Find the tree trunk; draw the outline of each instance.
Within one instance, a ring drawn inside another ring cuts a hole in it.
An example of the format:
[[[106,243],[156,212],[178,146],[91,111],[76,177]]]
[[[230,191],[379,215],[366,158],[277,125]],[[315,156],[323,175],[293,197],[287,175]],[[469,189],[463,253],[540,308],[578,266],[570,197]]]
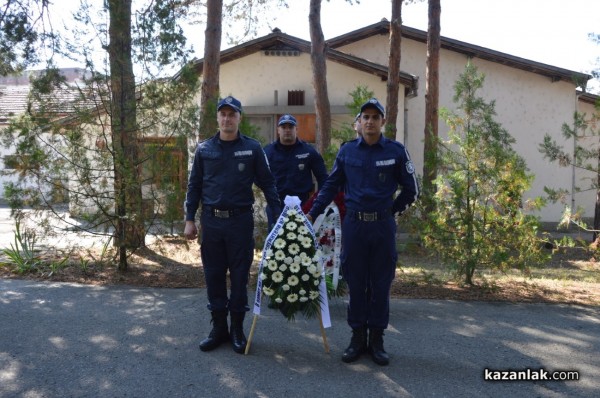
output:
[[[392,0],[392,13],[390,25],[390,39],[388,65],[387,91],[386,108],[386,119],[385,134],[387,138],[396,139],[397,127],[396,123],[398,115],[399,92],[400,84],[401,43],[401,33],[402,21],[401,17],[402,5],[403,0]]]
[[[437,176],[437,141],[438,137],[439,101],[439,64],[441,40],[440,37],[440,19],[441,11],[440,0],[428,0],[428,24],[427,47],[426,75],[425,110],[424,153],[423,186],[425,205],[429,210],[433,210],[431,200],[436,188],[433,182]]]
[[[316,145],[317,149],[320,153],[324,153],[331,141],[331,111],[328,97],[326,71],[326,54],[327,50],[321,26],[320,18],[321,0],[310,0],[310,6],[309,19],[311,42],[311,57],[313,80],[313,86],[315,91],[316,131]]]
[[[119,261],[118,270],[127,271],[127,248],[138,248],[145,245],[145,233],[142,204],[141,181],[138,168],[139,162],[136,111],[135,77],[133,71],[131,52],[131,12],[132,0],[109,0],[109,36],[110,42],[108,47],[110,68],[111,104],[111,131],[114,156],[115,198],[115,210],[118,218],[115,230],[114,243],[119,249]]]
[[[202,140],[206,139],[214,134],[218,128],[216,118],[216,106],[218,101],[220,72],[220,52],[222,32],[221,26],[223,9],[223,0],[207,0],[207,21],[205,33],[204,57],[202,73],[201,100],[201,113],[200,130],[198,133],[198,139]]]
[[[600,190],[597,190],[594,215],[593,238],[593,242],[600,243],[599,235],[598,231],[600,231]],[[600,188],[600,172],[597,177],[597,182]],[[598,170],[600,170],[600,158],[599,156],[598,163]],[[600,152],[599,155],[600,156]]]

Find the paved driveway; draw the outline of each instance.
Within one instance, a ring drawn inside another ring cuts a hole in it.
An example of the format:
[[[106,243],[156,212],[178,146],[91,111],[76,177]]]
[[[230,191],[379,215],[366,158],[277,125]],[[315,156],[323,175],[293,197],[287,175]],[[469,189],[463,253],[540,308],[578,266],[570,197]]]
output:
[[[392,301],[390,328],[385,335],[385,346],[391,357],[391,364],[386,367],[376,366],[367,356],[352,365],[341,362],[340,357],[349,340],[349,329],[345,322],[345,301],[338,298],[331,303],[332,327],[326,330],[331,353],[325,353],[317,320],[301,319],[289,324],[278,312],[264,308],[258,321],[249,356],[236,355],[227,345],[207,354],[199,351],[197,345],[210,329],[206,307],[206,292],[201,289],[163,289],[124,287],[106,287],[0,279],[0,397],[382,397],[594,397],[600,394],[600,309],[565,305],[492,303],[402,299]],[[484,381],[484,368],[492,370],[562,370],[579,372],[579,381]],[[248,332],[251,319],[246,320]]]

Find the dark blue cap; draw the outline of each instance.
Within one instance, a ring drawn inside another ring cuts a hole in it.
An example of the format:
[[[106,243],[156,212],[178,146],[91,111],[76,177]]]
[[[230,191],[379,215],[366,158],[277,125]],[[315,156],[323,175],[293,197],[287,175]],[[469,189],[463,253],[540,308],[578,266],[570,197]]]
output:
[[[371,99],[364,103],[361,107],[361,113],[367,108],[372,107],[370,108],[375,108],[381,115],[385,117],[385,109],[383,105],[375,98],[371,98]]]
[[[219,111],[222,107],[227,106],[231,107],[233,109],[238,113],[242,113],[242,106],[240,101],[235,98],[231,96],[229,96],[223,99],[222,99],[218,102],[217,111]]]
[[[297,121],[293,115],[289,114],[283,114],[285,115],[281,116],[278,122],[278,126],[280,126],[284,124],[291,124],[295,126],[297,126]]]

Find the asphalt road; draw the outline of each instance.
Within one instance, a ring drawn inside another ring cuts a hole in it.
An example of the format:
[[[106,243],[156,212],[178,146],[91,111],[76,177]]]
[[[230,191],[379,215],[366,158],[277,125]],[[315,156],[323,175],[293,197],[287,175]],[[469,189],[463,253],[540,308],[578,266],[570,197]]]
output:
[[[236,355],[228,345],[206,354],[196,347],[210,329],[206,307],[206,292],[202,289],[167,289],[124,287],[100,287],[72,284],[0,279],[0,397],[424,397],[597,397],[600,393],[600,308],[563,305],[466,302],[427,300],[392,300],[391,323],[385,337],[385,346],[391,357],[390,366],[380,368],[366,356],[351,365],[339,360],[350,338],[350,332],[345,320],[345,300],[336,298],[330,305],[332,324],[326,331],[330,352],[326,354],[317,320],[301,318],[289,323],[278,312],[265,308],[258,320],[249,355]],[[579,381],[484,381],[485,370],[562,370],[579,372]],[[248,334],[252,319],[250,315],[244,324]]]

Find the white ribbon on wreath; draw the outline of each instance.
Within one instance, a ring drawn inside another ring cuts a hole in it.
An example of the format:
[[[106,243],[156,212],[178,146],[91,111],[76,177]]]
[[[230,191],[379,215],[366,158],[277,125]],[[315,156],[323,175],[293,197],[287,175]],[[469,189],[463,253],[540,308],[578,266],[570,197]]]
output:
[[[337,289],[340,276],[341,233],[341,218],[338,206],[332,201],[326,208],[322,214],[317,217],[313,226],[318,243],[320,239],[328,230],[334,230],[334,239],[333,246],[327,247],[322,245],[324,270],[326,274],[331,274],[333,289]],[[325,264],[330,260],[332,260],[332,267],[326,267]]]

